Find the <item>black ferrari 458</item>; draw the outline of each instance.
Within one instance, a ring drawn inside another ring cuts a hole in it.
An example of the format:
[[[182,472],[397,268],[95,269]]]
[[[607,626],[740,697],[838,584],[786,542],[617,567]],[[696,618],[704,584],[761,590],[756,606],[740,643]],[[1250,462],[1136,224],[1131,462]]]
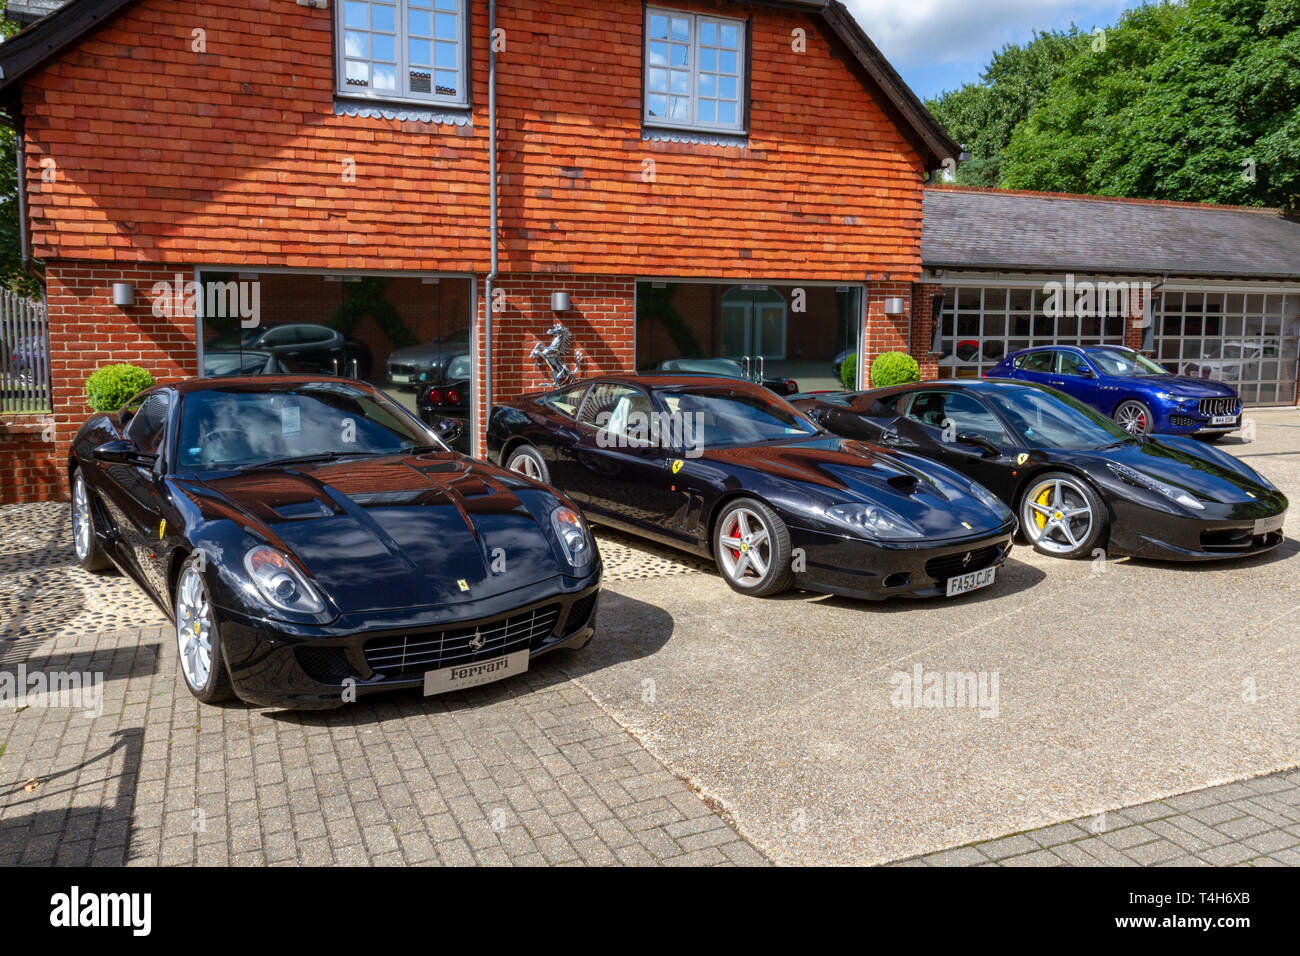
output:
[[[820,394],[794,399],[794,404],[833,433],[909,451],[945,464],[992,490],[1017,513],[1028,540],[1042,553],[1069,558],[1093,556],[1098,548],[1148,559],[1209,560],[1257,554],[1280,545],[1287,500],[1268,480],[1235,457],[1189,437],[1164,435],[1154,438],[1134,435],[1091,408],[1047,386],[989,380],[920,383],[859,393]]]
[[[953,595],[989,585],[1010,549],[1016,522],[1011,512],[987,490],[947,468],[910,454],[831,436],[781,398],[757,384],[714,377],[652,376],[602,377],[552,391],[527,395],[496,408],[489,425],[488,454],[511,470],[553,485],[578,503],[591,519],[713,558],[732,589],[756,596],[774,595],[793,586],[873,600],[894,595]]]
[[[532,657],[561,647],[581,648],[592,638],[601,573],[600,555],[578,510],[556,492],[522,476],[453,453],[411,414],[368,385],[334,378],[263,377],[196,380],[146,391],[118,414],[93,417],[78,432],[68,464],[76,555],[87,570],[115,565],[138,582],[174,620],[183,676],[192,693],[206,703],[237,696],[251,703],[321,709],[339,706],[364,693],[410,687],[436,694],[496,681],[527,670]]]

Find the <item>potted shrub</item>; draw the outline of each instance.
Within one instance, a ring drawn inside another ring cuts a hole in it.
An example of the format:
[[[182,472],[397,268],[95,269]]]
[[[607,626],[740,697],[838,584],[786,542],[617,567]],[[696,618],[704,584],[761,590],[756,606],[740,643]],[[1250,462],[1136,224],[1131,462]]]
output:
[[[903,352],[884,352],[873,361],[870,371],[870,382],[872,388],[882,388],[921,381],[919,365],[913,357]]]
[[[86,402],[93,411],[101,413],[117,412],[138,394],[156,384],[154,377],[144,369],[128,364],[117,364],[99,368],[87,378],[85,385]]]

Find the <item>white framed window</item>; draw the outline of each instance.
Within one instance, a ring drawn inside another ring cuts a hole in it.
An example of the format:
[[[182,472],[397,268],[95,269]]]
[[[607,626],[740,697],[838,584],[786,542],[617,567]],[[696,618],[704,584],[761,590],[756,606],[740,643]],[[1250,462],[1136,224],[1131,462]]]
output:
[[[645,34],[644,121],[650,124],[712,131],[743,132],[745,128],[746,50],[746,22],[652,7],[647,9]]]
[[[408,100],[456,105],[468,105],[468,90],[466,8],[468,0],[337,0],[336,51],[337,91],[340,95],[385,100]]]

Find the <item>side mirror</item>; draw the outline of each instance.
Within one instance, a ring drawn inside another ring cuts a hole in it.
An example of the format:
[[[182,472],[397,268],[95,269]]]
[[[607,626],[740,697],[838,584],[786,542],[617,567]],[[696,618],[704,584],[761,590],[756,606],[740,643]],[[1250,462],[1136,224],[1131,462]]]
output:
[[[1002,453],[990,440],[981,435],[971,432],[962,432],[955,437],[958,444],[979,448],[983,451],[983,457],[999,457]]]
[[[95,459],[106,463],[136,465],[142,467],[151,467],[158,461],[158,455],[141,452],[135,444],[128,440],[114,440],[101,445],[95,448],[92,454]]]
[[[1085,365],[1077,365],[1075,368],[1075,373],[1084,378],[1095,376],[1091,368]]]
[[[455,419],[443,419],[437,427],[436,432],[439,437],[449,445],[453,445],[463,437],[465,429],[463,423]]]

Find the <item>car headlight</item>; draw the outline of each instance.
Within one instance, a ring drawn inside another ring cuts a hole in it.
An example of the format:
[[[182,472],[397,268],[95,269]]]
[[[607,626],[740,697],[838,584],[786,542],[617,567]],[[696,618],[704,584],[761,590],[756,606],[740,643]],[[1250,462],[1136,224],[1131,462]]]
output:
[[[590,563],[593,549],[584,521],[575,511],[566,507],[560,507],[553,512],[551,518],[552,524],[566,558],[574,568],[584,568]]]
[[[825,512],[826,517],[867,536],[882,539],[897,540],[923,537],[922,532],[904,518],[878,505],[852,504],[845,504],[828,508]]]
[[[971,495],[1004,519],[1013,516],[1010,508],[1000,499],[985,487],[976,482],[972,482],[969,489]]]
[[[1165,402],[1175,401],[1176,397],[1173,393],[1163,391],[1158,391],[1154,393],[1154,398],[1160,401]]]
[[[257,546],[246,553],[244,560],[245,568],[261,596],[273,606],[285,611],[302,614],[317,614],[324,610],[324,603],[315,589],[282,552],[266,546]]]
[[[1131,483],[1136,484],[1154,491],[1187,508],[1195,510],[1204,510],[1204,505],[1187,491],[1170,485],[1160,480],[1122,464],[1108,461],[1109,468],[1120,478]]]

